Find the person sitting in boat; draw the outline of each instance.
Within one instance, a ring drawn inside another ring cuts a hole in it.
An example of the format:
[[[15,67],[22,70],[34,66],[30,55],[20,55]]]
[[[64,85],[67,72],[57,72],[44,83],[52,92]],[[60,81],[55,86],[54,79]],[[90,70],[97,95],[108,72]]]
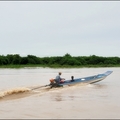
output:
[[[50,79],[50,84],[51,88],[54,87],[59,87],[60,85],[59,84],[64,82],[65,79],[60,77],[60,75],[63,73],[59,72],[55,79],[51,78],[53,79]]]
[[[59,72],[55,79],[55,82],[58,84],[63,83],[65,79],[60,77],[62,73],[60,72]]]
[[[74,76],[71,76],[71,82],[75,81],[74,80]]]

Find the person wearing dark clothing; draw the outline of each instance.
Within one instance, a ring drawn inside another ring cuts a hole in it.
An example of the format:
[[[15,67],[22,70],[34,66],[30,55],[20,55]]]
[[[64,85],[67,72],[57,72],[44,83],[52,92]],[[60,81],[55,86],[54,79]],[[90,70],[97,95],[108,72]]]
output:
[[[75,81],[74,80],[74,76],[71,76],[71,82]]]

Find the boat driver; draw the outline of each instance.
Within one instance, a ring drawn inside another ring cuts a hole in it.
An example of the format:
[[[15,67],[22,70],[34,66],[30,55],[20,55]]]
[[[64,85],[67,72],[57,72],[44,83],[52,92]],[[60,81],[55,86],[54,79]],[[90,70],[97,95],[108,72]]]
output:
[[[55,79],[55,82],[58,84],[63,83],[65,79],[60,77],[62,73],[60,72],[59,72]]]
[[[55,79],[50,79],[50,84],[51,88],[54,87],[60,87],[60,85],[59,84],[64,82],[65,79],[60,77],[60,75],[63,73],[59,72]]]

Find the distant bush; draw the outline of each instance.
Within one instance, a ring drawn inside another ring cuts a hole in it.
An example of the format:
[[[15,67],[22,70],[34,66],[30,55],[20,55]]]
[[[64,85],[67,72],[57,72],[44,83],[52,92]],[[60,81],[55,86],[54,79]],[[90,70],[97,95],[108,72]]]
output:
[[[106,66],[104,67],[109,66],[115,66],[120,65],[120,58],[118,57],[103,57],[94,55],[88,56],[75,56],[75,57],[70,55],[70,53],[69,55],[68,53],[63,56],[46,57],[39,57],[32,55],[27,55],[26,57],[22,57],[18,54],[9,54],[5,56],[4,55],[0,55],[0,66],[9,65],[33,65],[54,66],[79,66],[77,67],[84,66]]]

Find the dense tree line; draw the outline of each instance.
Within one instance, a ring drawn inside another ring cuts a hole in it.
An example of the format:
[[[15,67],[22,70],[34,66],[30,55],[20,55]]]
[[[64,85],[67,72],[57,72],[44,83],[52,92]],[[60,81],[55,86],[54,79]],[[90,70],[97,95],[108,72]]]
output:
[[[118,57],[103,57],[94,55],[88,56],[79,56],[75,57],[70,55],[70,53],[69,55],[68,53],[63,56],[46,57],[39,57],[32,55],[27,55],[26,57],[22,57],[18,54],[9,54],[5,56],[4,55],[0,55],[0,66],[5,65],[29,65],[34,64],[35,66],[35,64],[51,66],[51,65],[68,66],[79,66],[96,65],[104,65],[102,66],[111,65],[120,65],[120,58]]]

